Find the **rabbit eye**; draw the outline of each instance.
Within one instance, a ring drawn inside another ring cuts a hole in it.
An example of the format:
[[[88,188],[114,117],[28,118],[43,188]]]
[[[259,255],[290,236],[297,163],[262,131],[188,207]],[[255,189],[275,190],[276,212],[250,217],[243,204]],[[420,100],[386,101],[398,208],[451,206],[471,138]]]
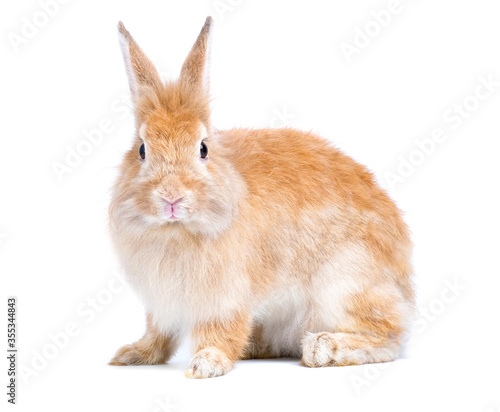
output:
[[[205,143],[203,142],[201,142],[200,147],[200,156],[202,159],[206,158],[206,157],[208,153],[208,149]]]
[[[145,159],[145,148],[144,144],[142,144],[139,149],[139,152],[141,159]]]

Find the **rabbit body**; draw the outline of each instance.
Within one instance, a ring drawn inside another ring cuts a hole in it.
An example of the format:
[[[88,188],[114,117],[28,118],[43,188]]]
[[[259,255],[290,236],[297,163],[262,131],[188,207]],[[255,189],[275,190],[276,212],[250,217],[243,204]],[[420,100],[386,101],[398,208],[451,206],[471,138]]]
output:
[[[396,358],[413,313],[414,297],[411,281],[411,241],[400,211],[365,168],[316,135],[291,129],[238,129],[219,131],[211,128],[205,67],[212,21],[208,19],[184,65],[178,82],[162,84],[152,65],[123,26],[119,26],[138,128],[132,149],[125,155],[110,206],[111,236],[125,273],[144,303],[147,314],[147,331],[141,341],[122,347],[110,363],[119,365],[164,363],[172,356],[184,337],[192,338],[194,355],[186,376],[196,378],[219,376],[229,371],[238,358],[299,357],[305,366],[338,366],[389,361]],[[208,155],[200,157],[200,145],[208,149]]]

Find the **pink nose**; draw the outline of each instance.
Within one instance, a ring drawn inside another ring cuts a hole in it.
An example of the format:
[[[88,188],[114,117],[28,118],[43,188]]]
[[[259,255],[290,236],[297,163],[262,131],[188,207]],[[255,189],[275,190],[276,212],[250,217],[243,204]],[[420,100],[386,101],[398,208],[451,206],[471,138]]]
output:
[[[166,203],[172,206],[176,205],[177,204],[182,201],[184,197],[180,197],[175,200],[164,198],[163,199]]]

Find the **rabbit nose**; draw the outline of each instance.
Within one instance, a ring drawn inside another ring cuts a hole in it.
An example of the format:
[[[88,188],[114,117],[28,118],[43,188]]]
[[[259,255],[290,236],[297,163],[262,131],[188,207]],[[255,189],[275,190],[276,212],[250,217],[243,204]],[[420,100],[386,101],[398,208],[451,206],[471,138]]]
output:
[[[174,200],[169,198],[162,198],[166,203],[172,206],[176,205],[184,199],[184,196],[183,196]]]

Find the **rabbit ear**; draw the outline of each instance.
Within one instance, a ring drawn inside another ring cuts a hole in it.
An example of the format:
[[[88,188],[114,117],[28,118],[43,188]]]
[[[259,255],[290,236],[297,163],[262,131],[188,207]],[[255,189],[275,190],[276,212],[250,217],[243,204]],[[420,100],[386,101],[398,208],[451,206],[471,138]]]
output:
[[[184,63],[181,70],[180,81],[189,86],[203,92],[208,93],[209,89],[209,74],[210,42],[212,22],[212,17],[207,17],[204,25],[198,37]]]
[[[140,96],[152,91],[156,91],[162,88],[162,81],[155,67],[141,49],[127,30],[121,21],[118,25],[120,44],[122,51],[128,77],[130,89],[133,101],[137,101]]]

